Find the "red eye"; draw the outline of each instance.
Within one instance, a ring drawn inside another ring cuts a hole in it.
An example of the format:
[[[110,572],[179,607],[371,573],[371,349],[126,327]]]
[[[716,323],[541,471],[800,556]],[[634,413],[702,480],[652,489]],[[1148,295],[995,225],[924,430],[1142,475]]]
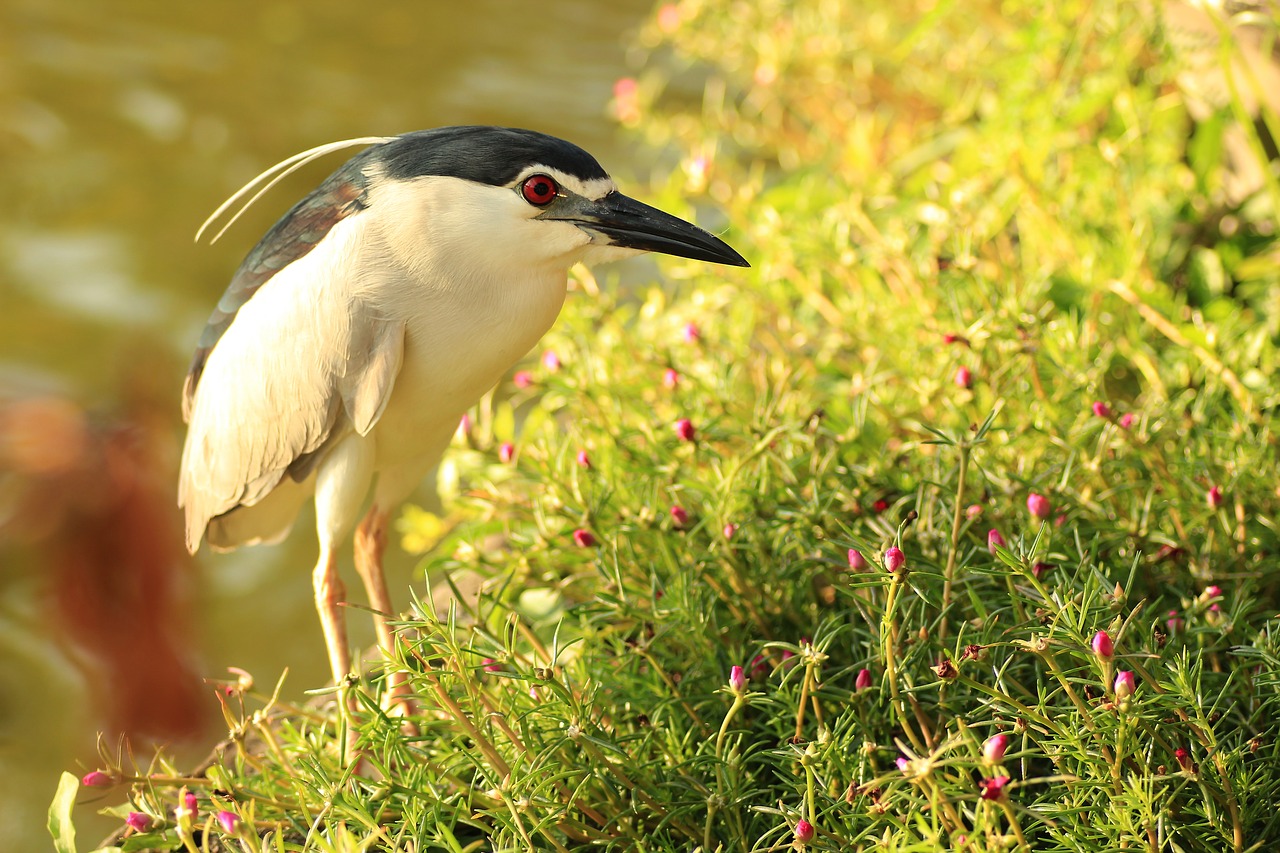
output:
[[[557,183],[547,175],[535,175],[526,179],[521,186],[521,192],[525,200],[531,204],[538,206],[545,206],[555,199],[559,190]]]

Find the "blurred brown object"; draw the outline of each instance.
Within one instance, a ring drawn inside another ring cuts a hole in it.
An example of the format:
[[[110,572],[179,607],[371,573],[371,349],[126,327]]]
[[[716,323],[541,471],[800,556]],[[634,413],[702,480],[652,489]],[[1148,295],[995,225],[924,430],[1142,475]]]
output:
[[[0,549],[6,566],[20,566],[40,575],[54,621],[50,632],[56,641],[69,641],[110,732],[145,738],[181,739],[199,734],[210,704],[190,654],[189,593],[192,565],[183,546],[179,516],[172,493],[173,439],[156,419],[143,416],[110,421],[95,419],[76,403],[57,395],[0,399]]]

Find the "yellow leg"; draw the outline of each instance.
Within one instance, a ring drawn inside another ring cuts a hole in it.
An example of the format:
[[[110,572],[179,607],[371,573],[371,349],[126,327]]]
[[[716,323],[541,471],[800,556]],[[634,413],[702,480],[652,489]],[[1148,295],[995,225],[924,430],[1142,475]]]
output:
[[[378,642],[389,665],[394,661],[396,637],[387,619],[394,614],[383,570],[383,556],[386,548],[388,515],[375,504],[369,510],[355,531],[355,565],[365,587],[372,610]],[[402,714],[412,713],[413,709],[407,697],[409,690],[403,672],[393,667],[388,674],[388,689],[383,701],[384,707]]]

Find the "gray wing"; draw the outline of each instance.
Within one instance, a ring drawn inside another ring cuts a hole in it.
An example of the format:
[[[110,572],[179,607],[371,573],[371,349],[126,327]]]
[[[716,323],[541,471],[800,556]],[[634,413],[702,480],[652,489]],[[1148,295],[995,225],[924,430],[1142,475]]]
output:
[[[336,215],[325,200],[351,194],[352,181],[336,182],[344,168],[276,225],[249,256],[210,323],[188,378],[184,403],[189,424],[179,484],[179,503],[186,511],[188,548],[195,551],[210,520],[239,506],[252,506],[271,492],[286,475],[301,483],[331,445],[353,431],[365,435],[375,424],[389,398],[403,355],[404,323],[383,319],[362,302],[354,287],[364,225],[357,206]]]
[[[267,281],[279,271],[312,251],[336,223],[367,207],[367,180],[362,169],[365,157],[358,154],[285,214],[264,236],[245,258],[211,315],[202,333],[184,382],[183,395],[183,417],[189,423],[193,399],[206,363],[216,344],[231,325],[239,311]]]

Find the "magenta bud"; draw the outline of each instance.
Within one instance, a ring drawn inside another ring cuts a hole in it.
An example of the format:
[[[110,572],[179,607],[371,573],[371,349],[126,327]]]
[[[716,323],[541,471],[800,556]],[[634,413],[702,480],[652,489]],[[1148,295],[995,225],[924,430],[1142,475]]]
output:
[[[1112,413],[1108,405],[1101,401],[1095,401],[1092,405],[1092,411],[1095,416],[1106,419],[1110,419]]]
[[[585,469],[590,469],[592,466],[587,450],[579,450],[576,455],[576,461],[579,466]]]
[[[513,383],[517,388],[524,389],[534,385],[534,378],[531,372],[526,370],[522,370],[515,373],[512,378]]]
[[[796,840],[802,844],[806,844],[814,839],[815,833],[814,827],[806,819],[801,819],[797,822],[794,835]]]
[[[1044,496],[1037,493],[1031,493],[1027,498],[1026,502],[1028,510],[1032,516],[1038,519],[1043,519],[1048,517],[1051,512],[1051,506],[1049,500]]]
[[[502,463],[510,463],[514,457],[515,449],[513,443],[509,442],[505,442],[500,445],[499,452],[499,458]]]
[[[686,418],[682,418],[677,421],[674,426],[677,435],[681,440],[691,442],[695,439],[696,431],[692,421]]]
[[[240,819],[234,812],[223,810],[216,813],[216,818],[225,833],[234,834]]]
[[[1117,674],[1114,685],[1114,693],[1118,699],[1124,699],[1133,694],[1136,688],[1136,685],[1134,673],[1130,671],[1122,671]]]
[[[561,368],[562,364],[560,359],[554,351],[548,350],[542,355],[542,364],[547,370],[553,372],[557,371]]]
[[[735,665],[731,667],[728,684],[731,690],[735,693],[739,694],[745,692],[747,681],[743,667]]]
[[[578,547],[586,548],[594,546],[597,541],[595,536],[588,530],[579,528],[574,530],[572,536],[575,543]]]
[[[998,548],[1005,547],[1006,543],[999,531],[993,528],[988,531],[987,539],[988,549],[992,556],[996,554]]]
[[[1010,781],[1010,777],[1006,776],[997,776],[980,780],[979,785],[981,789],[981,798],[987,800],[998,800],[1003,798],[1005,794],[1005,789]]]
[[[674,524],[678,527],[683,527],[687,525],[689,521],[689,516],[687,511],[679,505],[675,505],[670,508],[670,514]]]
[[[860,692],[869,688],[872,686],[872,676],[868,668],[861,668],[858,673],[855,680],[855,690]]]
[[[466,434],[470,432],[472,424],[472,419],[468,413],[464,413],[461,417],[459,422],[458,431],[464,434]]]
[[[129,812],[126,818],[126,825],[135,831],[140,832],[146,831],[150,826],[152,822],[152,818],[148,815],[144,813],[134,812]]]
[[[984,743],[983,748],[983,757],[986,762],[993,765],[998,764],[1002,762],[1011,739],[1009,735],[1002,733],[990,736]]]
[[[198,801],[196,795],[189,791],[183,792],[183,806],[187,815],[193,817],[197,814],[198,808]]]
[[[738,525],[731,523],[726,523],[723,528],[723,535],[726,540],[732,539],[738,530]]]
[[[1206,497],[1208,505],[1212,508],[1217,508],[1221,506],[1223,502],[1223,493],[1219,485],[1213,485],[1208,491]]]
[[[1136,416],[1130,412],[1121,416],[1118,423],[1121,428],[1127,430],[1132,427],[1136,420]]]
[[[911,765],[910,761],[904,756],[900,756],[895,760],[895,764],[898,770],[903,773],[908,773]]]
[[[88,787],[109,787],[115,784],[114,778],[109,774],[99,770],[94,770],[84,775],[81,780],[81,784]]]
[[[892,572],[896,572],[904,566],[906,562],[904,553],[898,547],[891,547],[884,552],[883,557],[884,565],[887,571]]]
[[[694,343],[701,339],[701,333],[700,329],[696,323],[690,322],[682,328],[682,339],[688,343]]]
[[[859,571],[865,570],[867,566],[867,562],[859,550],[855,549],[849,549],[847,553],[847,559],[850,570]]]
[[[1094,636],[1091,643],[1092,649],[1095,655],[1104,660],[1108,660],[1112,658],[1114,651],[1113,643],[1108,633],[1104,630],[1100,630]]]
[[[664,371],[662,382],[665,388],[672,389],[676,388],[679,383],[680,375],[674,368],[669,368]]]
[[[972,372],[968,367],[962,366],[956,371],[954,378],[954,382],[956,386],[967,389],[972,387]]]
[[[502,666],[495,659],[486,657],[483,661],[483,667],[486,672],[497,672],[502,670]]]
[[[1208,585],[1203,591],[1202,596],[1206,599],[1211,599],[1221,597],[1223,594],[1222,589],[1216,585]]]

